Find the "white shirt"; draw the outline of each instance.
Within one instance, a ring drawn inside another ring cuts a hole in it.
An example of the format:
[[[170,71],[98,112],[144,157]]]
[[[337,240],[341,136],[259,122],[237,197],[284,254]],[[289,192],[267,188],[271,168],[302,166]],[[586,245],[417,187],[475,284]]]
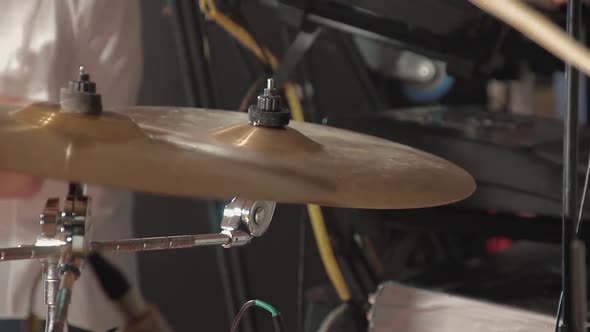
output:
[[[58,101],[60,87],[67,85],[68,80],[76,79],[79,65],[84,65],[92,80],[97,83],[97,92],[101,93],[104,107],[135,104],[141,78],[142,58],[140,7],[137,0],[0,0],[0,7],[0,95],[22,97],[33,100]],[[22,319],[27,317],[32,306],[37,315],[44,318],[46,311],[42,295],[43,284],[38,283],[36,289],[31,293],[41,270],[39,262],[35,260],[0,262],[0,319]],[[48,197],[60,197],[62,201],[67,191],[67,183],[47,180],[38,194],[28,200],[0,200],[0,246],[7,247],[22,244],[32,244],[39,233],[39,216]],[[122,324],[121,317],[104,295],[91,270],[83,268],[81,277],[75,284],[69,312],[69,323],[80,328],[101,332]],[[91,240],[128,238],[132,236],[131,213],[132,195],[128,192],[90,186],[88,192],[92,199],[92,227],[88,235]],[[134,255],[118,254],[111,259],[133,282],[137,284],[137,267]],[[34,301],[30,300],[33,293]]]

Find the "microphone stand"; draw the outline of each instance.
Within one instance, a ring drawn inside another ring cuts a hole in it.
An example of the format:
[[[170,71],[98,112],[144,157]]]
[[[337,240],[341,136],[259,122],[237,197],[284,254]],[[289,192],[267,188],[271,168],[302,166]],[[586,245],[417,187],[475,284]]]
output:
[[[580,72],[570,64],[566,64],[566,90],[567,106],[564,127],[564,158],[563,181],[563,207],[562,260],[563,314],[563,323],[560,327],[560,331],[568,331],[581,332],[585,331],[587,303],[585,281],[585,244],[577,237],[576,230],[578,211],[577,169],[578,165],[578,125],[579,103],[579,92],[581,76]],[[582,24],[582,0],[569,0],[567,12],[567,31],[573,39],[580,40]]]

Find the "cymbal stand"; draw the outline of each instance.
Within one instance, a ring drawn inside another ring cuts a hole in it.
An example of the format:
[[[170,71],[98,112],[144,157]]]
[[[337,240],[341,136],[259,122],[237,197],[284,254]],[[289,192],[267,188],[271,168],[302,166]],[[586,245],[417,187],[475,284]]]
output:
[[[80,269],[85,251],[85,236],[86,222],[88,215],[89,198],[85,194],[86,185],[71,182],[62,213],[59,208],[59,198],[49,198],[44,210],[40,217],[41,234],[37,238],[34,245],[30,247],[42,257],[44,292],[44,300],[47,307],[46,332],[63,331],[67,319],[67,315],[73,284],[80,274]],[[19,247],[25,250],[21,254],[26,252],[26,247]],[[5,259],[4,254],[0,258]]]
[[[40,250],[43,248],[48,249],[57,248],[66,245],[62,238],[58,238],[58,219],[60,216],[59,199],[55,198],[51,198],[47,200],[46,206],[40,217],[41,233],[37,238],[35,242],[34,247]],[[60,281],[58,268],[59,258],[58,253],[54,253],[46,258],[41,259],[42,268],[42,273],[44,300],[45,305],[47,305],[46,331],[50,331],[48,330],[55,318],[55,311],[56,299],[59,288]]]
[[[90,199],[85,193],[85,185],[72,183],[62,212],[59,208],[59,199],[55,198],[48,199],[44,210],[40,217],[41,233],[33,245],[10,248],[0,248],[0,261],[32,259],[40,259],[43,266],[44,300],[48,308],[45,332],[63,332],[67,319],[68,308],[71,297],[73,284],[80,274],[80,269],[86,253],[90,250],[119,253],[185,248],[203,246],[221,245],[226,248],[248,244],[252,239],[265,233],[269,226],[277,203],[269,201],[255,201],[235,198],[225,206],[223,216],[220,223],[221,231],[216,234],[202,234],[125,239],[121,240],[93,242],[88,243],[85,237],[86,221],[89,215]]]

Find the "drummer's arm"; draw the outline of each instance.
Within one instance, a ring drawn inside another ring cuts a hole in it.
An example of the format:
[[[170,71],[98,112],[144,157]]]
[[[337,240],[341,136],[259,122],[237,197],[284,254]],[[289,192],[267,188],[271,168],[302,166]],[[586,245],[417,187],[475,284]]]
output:
[[[30,103],[31,103],[31,101],[21,97],[4,95],[0,93],[0,105],[26,105]]]
[[[0,170],[0,199],[5,198],[23,198],[32,196],[40,190],[42,182],[42,180],[32,176],[10,172]],[[0,104],[20,105],[24,105],[30,103],[26,99],[18,97],[0,96]]]

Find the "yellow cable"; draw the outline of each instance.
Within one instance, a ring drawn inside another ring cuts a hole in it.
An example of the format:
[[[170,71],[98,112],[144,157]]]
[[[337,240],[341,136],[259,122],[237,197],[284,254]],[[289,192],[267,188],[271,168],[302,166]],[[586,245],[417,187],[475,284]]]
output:
[[[330,244],[323,215],[320,206],[313,204],[308,204],[307,207],[308,213],[320,255],[325,269],[339,297],[343,302],[347,302],[351,297],[350,292],[347,286],[342,273],[339,267]]]
[[[291,112],[293,120],[302,122],[306,120],[304,120],[304,115],[301,104],[299,101],[296,91],[294,87],[290,82],[286,82],[284,86],[285,94],[286,100],[287,98],[287,103]]]
[[[327,274],[340,299],[344,302],[350,301],[351,296],[331,246],[320,206],[313,204],[307,204],[308,213],[320,255]],[[216,23],[251,52],[262,62],[270,65],[273,70],[278,67],[278,59],[266,48],[259,46],[249,32],[222,13],[217,10],[214,0],[199,0],[199,5],[201,10],[205,16]],[[304,114],[295,89],[291,82],[286,82],[284,87],[285,95],[294,121],[304,121]]]
[[[235,39],[256,56],[261,62],[269,64],[274,69],[276,69],[278,65],[278,60],[268,49],[264,48],[261,49],[249,32],[218,10],[213,0],[199,0],[199,5],[201,10],[205,16],[216,23]]]

